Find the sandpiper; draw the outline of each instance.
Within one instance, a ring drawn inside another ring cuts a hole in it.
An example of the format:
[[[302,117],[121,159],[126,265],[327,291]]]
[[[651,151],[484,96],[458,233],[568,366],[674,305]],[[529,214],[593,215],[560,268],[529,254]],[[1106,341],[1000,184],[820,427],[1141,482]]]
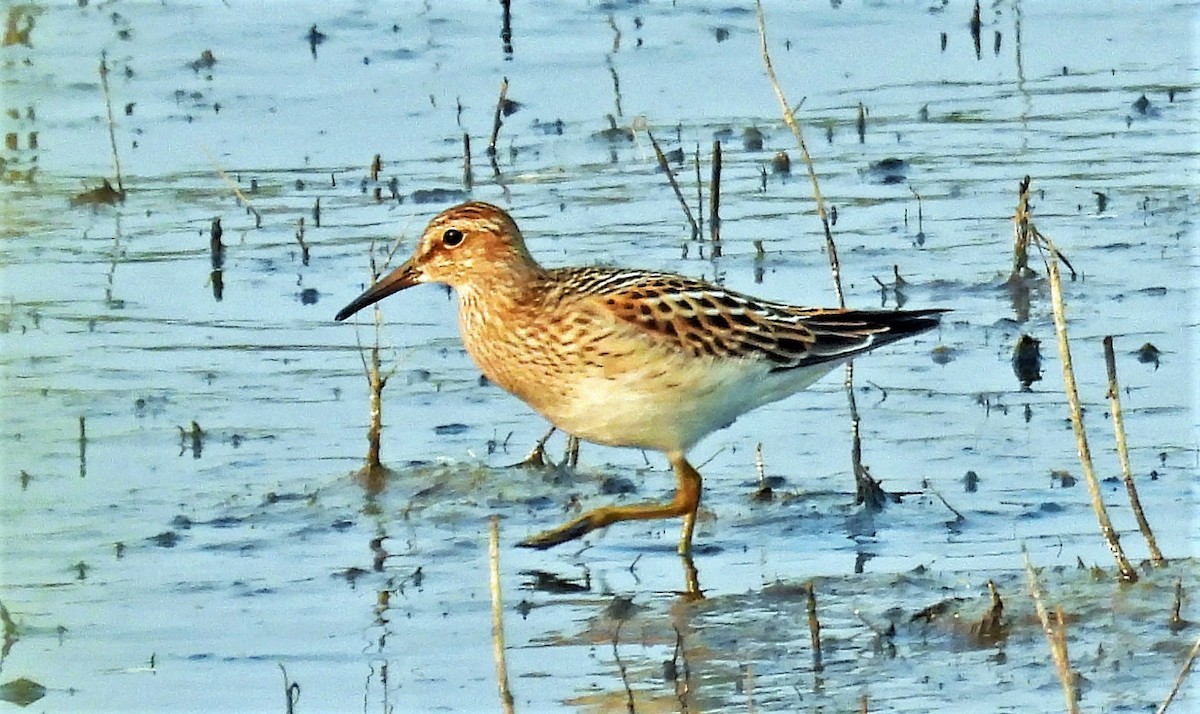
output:
[[[459,328],[467,351],[488,379],[518,397],[566,433],[601,444],[661,451],[670,459],[678,484],[672,502],[598,507],[555,529],[529,537],[520,546],[550,548],[619,521],[682,517],[679,553],[689,554],[702,487],[700,473],[687,461],[686,452],[705,436],[732,423],[741,414],[804,389],[838,365],[862,353],[937,326],[941,309],[899,311],[810,308],[765,301],[696,279],[673,274],[632,269],[593,267],[544,268],[529,254],[516,222],[502,209],[484,202],[468,202],[443,211],[429,222],[411,258],[371,286],[336,315],[339,321],[391,294],[421,283],[444,283],[456,291],[459,303]]]

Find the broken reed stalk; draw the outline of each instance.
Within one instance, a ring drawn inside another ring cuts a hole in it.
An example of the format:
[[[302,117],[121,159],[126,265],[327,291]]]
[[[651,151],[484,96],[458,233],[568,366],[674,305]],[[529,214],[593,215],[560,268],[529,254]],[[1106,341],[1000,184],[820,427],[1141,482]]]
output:
[[[99,68],[99,72],[106,109],[108,131],[111,147],[118,193],[123,199],[124,193],[122,175],[115,136],[115,123],[112,106],[110,89],[108,82],[108,69],[106,59],[106,54],[102,52]]]
[[[1065,621],[1062,607],[1055,608],[1055,617],[1053,622],[1044,602],[1044,597],[1039,580],[1026,550],[1024,556],[1028,584],[1038,617],[1048,641],[1057,674],[1063,689],[1067,713],[1072,714],[1079,714],[1077,682],[1076,676],[1070,665],[1067,647]]]
[[[502,49],[505,55],[509,57],[513,54],[512,34],[511,23],[511,0],[501,0],[502,12],[502,27],[500,36],[502,40]]]
[[[506,714],[512,714],[514,710],[514,698],[509,685],[506,661],[503,621],[503,610],[499,562],[499,516],[493,514],[489,520],[489,586],[491,597],[492,636],[497,684],[503,710]]]
[[[496,157],[496,145],[500,129],[502,125],[502,116],[503,108],[505,104],[507,91],[509,83],[507,77],[504,77],[501,84],[499,98],[495,109],[493,127],[490,137],[487,152],[490,157]]]
[[[369,400],[370,423],[368,431],[368,451],[366,459],[366,474],[369,476],[382,467],[380,453],[382,425],[382,394],[388,378],[381,373],[380,347],[378,335],[382,325],[382,311],[376,307],[374,311],[376,338],[370,350],[370,362],[367,372],[370,391]]]
[[[1049,253],[1045,260],[1048,275],[1058,349],[1063,373],[1064,387],[1081,467],[1087,484],[1092,506],[1098,520],[1102,535],[1117,563],[1120,579],[1130,583],[1138,581],[1137,572],[1129,562],[1120,546],[1118,534],[1111,524],[1102,497],[1083,422],[1083,413],[1071,358],[1059,264],[1063,259],[1059,251],[1048,238],[1038,232],[1029,215],[1027,195],[1030,183],[1027,176],[1022,183],[1017,212],[1014,218],[1016,231],[1025,235],[1016,242],[1033,242]]]
[[[659,165],[666,175],[669,183],[673,190],[684,212],[691,229],[692,239],[699,238],[700,230],[680,187],[671,169],[664,153],[647,126],[645,131],[653,147]]]
[[[383,481],[386,477],[386,472],[381,463],[380,450],[382,427],[382,393],[391,375],[398,366],[398,363],[386,374],[381,372],[380,339],[383,323],[383,314],[378,304],[373,308],[374,341],[370,351],[370,363],[364,353],[360,340],[358,346],[369,387],[369,400],[370,422],[368,429],[368,450],[362,474],[369,490],[382,490]],[[383,273],[376,262],[374,240],[372,240],[369,252],[369,260],[372,286]],[[399,244],[398,240],[387,256],[384,265],[387,265]]]
[[[204,150],[208,157],[218,176],[230,189],[241,204],[250,212],[255,216],[255,228],[261,228],[262,220],[262,214],[253,205],[241,190],[237,184],[224,170],[220,165],[215,156],[206,147]]]
[[[709,204],[710,218],[709,225],[712,248],[712,256],[717,257],[721,256],[720,233],[721,220],[719,211],[720,205],[720,186],[722,166],[722,155],[721,144],[719,140],[714,140],[712,151],[712,160],[710,184]]]
[[[1156,714],[1165,714],[1168,708],[1192,669],[1193,664],[1200,652],[1200,639],[1199,637],[1192,647],[1181,668],[1171,689],[1163,702],[1156,711]]]
[[[1029,213],[1028,205],[1030,177],[1026,176],[1022,181],[1019,188],[1019,198],[1016,212],[1017,220],[1017,229],[1014,233],[1013,264],[1009,279],[1010,282],[1022,280],[1029,275],[1031,271],[1028,267],[1028,247],[1030,236],[1028,231],[1020,229],[1022,217],[1028,217]]]
[[[1166,564],[1143,510],[1134,480],[1129,457],[1118,383],[1113,342],[1113,338],[1110,334],[1104,338],[1103,342],[1108,384],[1108,396],[1116,443],[1116,447],[1123,478],[1130,501],[1131,507],[1140,530],[1147,544],[1151,562],[1157,566]]]

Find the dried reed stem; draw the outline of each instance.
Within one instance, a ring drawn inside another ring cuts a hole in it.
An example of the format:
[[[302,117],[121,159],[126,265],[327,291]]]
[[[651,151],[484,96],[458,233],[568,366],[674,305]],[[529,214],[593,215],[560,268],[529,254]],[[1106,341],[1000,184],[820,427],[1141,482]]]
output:
[[[502,116],[503,108],[505,104],[507,91],[509,83],[507,77],[503,77],[500,92],[494,115],[493,127],[487,150],[488,156],[495,157],[496,153],[496,145],[500,129],[502,125]]]
[[[489,518],[489,586],[491,598],[492,637],[497,683],[503,711],[507,714],[514,712],[514,698],[509,686],[504,641],[503,612],[499,560],[499,516],[494,515]]]
[[[1027,551],[1024,556],[1028,584],[1038,617],[1049,644],[1056,671],[1063,689],[1067,713],[1078,714],[1079,710],[1076,677],[1070,665],[1067,646],[1064,615],[1061,607],[1056,608],[1053,622],[1044,602],[1044,595]]]
[[[694,156],[694,162],[696,186],[697,209],[696,213],[698,232],[703,232],[704,216],[703,187],[701,172],[701,165],[699,144],[697,144]]]
[[[828,214],[813,163],[793,108],[788,102],[779,83],[770,58],[763,10],[761,0],[756,0],[756,8],[761,52],[768,78],[782,111],[783,119],[796,138],[809,176],[817,212],[822,225],[838,307],[845,307],[845,299],[841,281],[840,263],[831,230]],[[863,504],[878,510],[889,500],[897,500],[895,496],[884,491],[862,463],[861,424],[853,388],[853,362],[847,362],[845,370],[845,386],[850,410],[852,446],[851,450],[852,466],[856,483],[856,503]]]
[[[500,36],[502,40],[502,50],[507,57],[511,57],[513,51],[511,21],[511,0],[501,0],[502,12],[502,26]]]
[[[1059,262],[1065,260],[1053,243],[1036,229],[1029,216],[1027,196],[1029,184],[1028,177],[1021,183],[1021,195],[1015,217],[1017,233],[1025,233],[1025,242],[1032,241],[1050,253],[1045,261],[1048,273],[1058,350],[1062,367],[1065,393],[1081,466],[1088,488],[1092,506],[1098,520],[1102,535],[1117,563],[1120,579],[1129,582],[1135,582],[1139,579],[1136,571],[1128,561],[1119,543],[1119,535],[1113,527],[1104,505],[1087,438],[1081,405],[1070,352]]]
[[[99,72],[106,109],[108,134],[109,134],[118,193],[123,197],[124,192],[122,179],[122,175],[115,136],[115,123],[108,80],[108,70],[105,53],[102,53],[99,68]]]
[[[256,217],[256,228],[260,228],[262,221],[262,214],[253,205],[242,191],[235,181],[228,175],[220,165],[215,156],[205,147],[204,149],[219,178],[227,185],[241,204]]]
[[[1151,562],[1155,565],[1162,565],[1166,564],[1141,505],[1130,464],[1117,375],[1112,335],[1105,337],[1103,343],[1108,382],[1108,396],[1116,443],[1116,447],[1124,481],[1130,501],[1131,507],[1141,532],[1147,543]]]
[[[712,158],[709,201],[710,221],[709,220],[710,238],[712,245],[712,256],[717,257],[721,256],[720,235],[721,220],[720,215],[720,186],[722,166],[722,155],[721,144],[719,140],[714,140],[712,150]]]
[[[795,115],[782,90],[777,78],[770,58],[766,33],[764,12],[760,0],[756,0],[756,6],[761,53],[769,80],[782,110],[784,121],[793,133],[798,143],[809,176],[818,215],[823,227],[832,272],[835,291],[839,307],[845,307],[845,301],[840,278],[840,265],[835,244],[832,237],[828,216],[813,162]]]
[[[1178,674],[1172,688],[1163,702],[1156,711],[1156,714],[1165,714],[1172,701],[1189,674],[1195,660],[1200,653],[1200,638],[1198,638],[1191,649]]]
[[[468,192],[473,188],[473,176],[471,158],[470,138],[468,133],[464,132],[463,137],[463,149],[464,157],[463,180],[464,186]]]
[[[369,491],[377,492],[382,490],[387,474],[381,463],[380,451],[382,428],[382,394],[387,382],[399,365],[395,365],[385,374],[381,371],[380,340],[383,324],[383,314],[378,304],[373,308],[374,341],[369,351],[370,357],[369,363],[356,330],[356,339],[369,387],[369,401],[370,421],[368,429],[368,450],[362,475]],[[376,263],[374,239],[368,252],[372,285],[377,282],[383,270]],[[389,251],[384,262],[384,267],[389,263],[399,245],[398,240]]]
[[[1116,561],[1121,579],[1130,582],[1136,582],[1138,578],[1137,572],[1127,559],[1119,542],[1119,535],[1113,527],[1102,498],[1099,482],[1091,455],[1083,419],[1083,412],[1079,397],[1070,351],[1061,282],[1057,256],[1053,255],[1047,262],[1057,340],[1071,422],[1076,439],[1078,454],[1093,508],[1098,520],[1102,535]]]
[[[696,239],[700,234],[700,229],[690,209],[664,153],[650,131],[648,127],[644,127],[645,132],[651,143],[659,165],[666,175],[669,183],[673,190],[684,212],[691,229],[692,239]]]

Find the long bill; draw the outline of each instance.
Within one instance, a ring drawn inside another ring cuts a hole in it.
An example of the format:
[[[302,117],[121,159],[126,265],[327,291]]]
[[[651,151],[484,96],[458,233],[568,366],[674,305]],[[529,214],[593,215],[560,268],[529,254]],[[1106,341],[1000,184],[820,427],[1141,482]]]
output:
[[[335,316],[335,321],[342,321],[360,310],[381,300],[386,297],[422,282],[420,271],[409,260],[376,282],[341,310]]]

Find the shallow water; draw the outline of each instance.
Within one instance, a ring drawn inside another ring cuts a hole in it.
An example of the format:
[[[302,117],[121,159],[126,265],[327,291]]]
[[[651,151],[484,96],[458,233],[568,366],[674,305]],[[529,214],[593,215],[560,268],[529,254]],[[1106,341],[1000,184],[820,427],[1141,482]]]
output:
[[[512,544],[569,516],[566,506],[668,496],[673,481],[661,456],[585,445],[575,474],[513,469],[547,426],[523,405],[480,380],[457,338],[453,303],[439,287],[417,289],[385,301],[385,461],[396,473],[383,494],[368,494],[352,476],[366,451],[367,391],[357,344],[376,340],[367,312],[354,327],[330,319],[368,280],[368,246],[400,238],[404,255],[426,220],[458,197],[420,204],[415,191],[462,191],[462,133],[472,136],[475,186],[468,195],[509,207],[546,264],[609,263],[685,272],[771,299],[808,304],[834,303],[810,187],[763,72],[752,6],[609,2],[582,10],[549,1],[514,8],[512,55],[502,49],[498,7],[295,2],[273,13],[215,3],[7,6],[16,42],[2,47],[6,135],[0,251],[3,405],[0,424],[1,599],[16,629],[0,656],[0,685],[24,677],[48,688],[40,707],[81,711],[283,711],[285,677],[302,685],[297,711],[495,711],[487,568],[487,518],[499,514],[508,666],[518,711],[658,711],[847,710],[954,711],[985,696],[989,711],[1059,711],[1062,697],[1024,580],[1022,548],[1041,571],[1048,599],[1068,612],[1069,648],[1089,711],[1144,711],[1161,703],[1198,631],[1167,623],[1176,581],[1183,582],[1185,618],[1195,618],[1198,427],[1196,4],[1006,4],[984,9],[981,56],[974,55],[965,3],[769,4],[768,29],[775,66],[800,118],[830,205],[849,304],[890,307],[893,265],[908,282],[905,307],[952,307],[941,329],[860,359],[855,370],[866,462],[887,489],[915,494],[873,516],[852,506],[847,402],[835,375],[710,437],[692,453],[707,480],[695,565],[704,600],[686,598],[675,523],[618,525],[578,546],[531,553]],[[1131,457],[1143,503],[1170,566],[1119,586],[1082,482],[1062,392],[1048,293],[1035,287],[1025,308],[1005,290],[1017,186],[1032,175],[1035,219],[1081,272],[1066,288],[1073,352],[1104,496],[1131,560],[1145,559],[1113,452],[1100,339],[1115,335]],[[689,156],[678,177],[694,204],[698,147],[705,181],[713,136],[723,137],[722,258],[695,241],[646,140],[606,142],[607,113],[624,127],[641,115],[660,142]],[[70,206],[70,198],[114,176],[97,65],[106,53],[126,200],[115,206]],[[1021,332],[1042,339],[1044,378],[1023,393],[1008,362]],[[1012,630],[1000,643],[981,643],[968,626],[987,609],[987,581],[998,585]],[[502,76],[521,109],[504,120],[495,174],[484,153]],[[802,586],[814,582],[823,637],[823,671],[815,671]],[[784,479],[774,503],[754,503],[756,444],[762,444],[767,475]],[[225,228],[218,300],[208,235],[214,217]],[[219,166],[261,212],[261,227],[235,200]],[[761,172],[779,150],[791,153],[792,177]],[[900,183],[869,167],[890,157],[905,162]],[[954,597],[948,616],[924,623],[912,615]],[[1140,362],[1133,352],[1149,341],[1163,353],[1157,364]],[[1200,693],[1190,679],[1174,707],[1194,707]],[[301,217],[312,256],[305,266],[295,236]],[[638,487],[632,496],[602,493],[621,477]],[[764,132],[764,150],[743,147],[744,130]],[[313,51],[304,35],[314,23],[329,37]],[[858,103],[868,108],[864,142],[854,131]],[[366,177],[375,153],[384,161],[378,183]],[[192,69],[206,49],[217,63]]]

